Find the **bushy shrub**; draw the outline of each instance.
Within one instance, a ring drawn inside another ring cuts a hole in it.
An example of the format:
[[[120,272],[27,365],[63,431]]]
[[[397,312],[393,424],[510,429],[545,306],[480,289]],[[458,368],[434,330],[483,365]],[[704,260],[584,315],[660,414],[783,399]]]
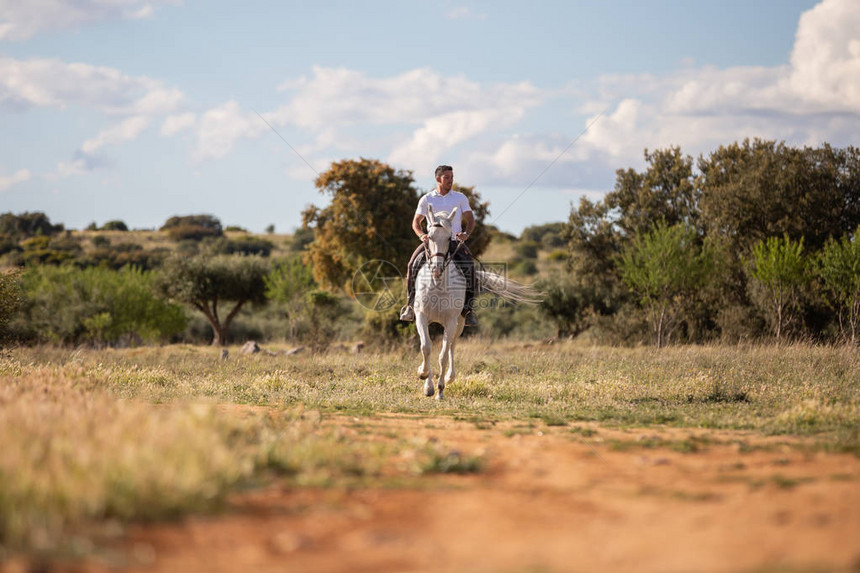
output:
[[[539,309],[536,305],[517,304],[511,303],[490,295],[482,295],[477,299],[475,310],[479,319],[479,331],[481,335],[496,338],[527,339],[539,339],[552,337],[555,333],[555,329],[551,321],[541,314]]]
[[[8,335],[7,326],[23,302],[23,295],[20,283],[20,270],[16,269],[12,270],[0,270],[0,345],[4,342]]]
[[[558,247],[564,244],[563,236],[565,224],[561,222],[556,222],[540,225],[530,226],[524,229],[521,235],[521,240],[538,243],[541,242],[550,247]],[[562,242],[557,244],[558,240]]]
[[[0,255],[15,251],[20,251],[21,249],[18,244],[18,243],[11,234],[5,233],[0,233]]]
[[[274,248],[274,244],[265,239],[249,235],[230,239],[222,237],[217,239],[206,239],[212,243],[207,242],[206,249],[214,254],[223,254],[230,255],[234,254],[249,255],[258,255],[264,257],[268,257]]]
[[[119,220],[112,220],[105,223],[101,228],[101,230],[106,231],[117,231],[126,232],[130,230],[123,221]]]
[[[103,235],[96,235],[91,237],[90,241],[94,247],[102,248],[110,246],[111,242],[109,238]]]
[[[313,229],[306,227],[301,227],[296,230],[291,239],[289,245],[289,250],[292,252],[299,252],[304,251],[307,246],[314,241],[314,234]]]
[[[531,241],[522,241],[514,245],[514,250],[518,258],[525,259],[536,259],[538,255],[538,251],[540,247],[539,243]]]
[[[167,232],[170,238],[176,241],[189,240],[201,240],[207,237],[219,237],[223,235],[223,230],[220,221],[212,215],[190,215],[188,216],[174,216],[167,220],[160,230]]]
[[[364,314],[364,321],[359,332],[362,339],[375,347],[384,348],[389,348],[404,344],[417,337],[413,325],[399,320],[399,308],[395,306],[383,311],[376,311],[366,310]]]
[[[69,266],[57,267],[44,266],[29,269],[21,276],[25,300],[22,308],[12,328],[22,339],[63,344],[90,343],[100,345],[137,341],[162,341],[185,329],[186,318],[181,308],[157,298],[153,291],[153,276],[148,272],[133,268],[116,271],[103,268],[80,269]]]
[[[175,241],[193,240],[198,241],[208,237],[218,237],[222,234],[220,230],[216,230],[208,227],[198,225],[186,224],[171,227],[166,230],[170,238]]]
[[[136,267],[143,270],[151,270],[159,265],[164,255],[160,253],[145,250],[141,245],[134,243],[121,243],[113,245],[109,243],[96,249],[85,255],[81,255],[74,261],[75,265],[81,268],[100,266],[118,270],[125,267]]]
[[[524,276],[532,276],[538,274],[538,269],[537,265],[534,260],[523,260],[515,265],[513,270],[516,274]]]
[[[45,213],[41,212],[26,212],[18,215],[8,212],[0,215],[0,233],[7,234],[19,239],[37,236],[51,236],[56,235],[64,231],[64,226],[61,224],[53,225]]]
[[[79,241],[71,237],[50,237],[43,234],[21,241],[20,245],[22,249],[17,264],[28,266],[47,265],[59,265],[65,262],[73,260],[83,251]]]

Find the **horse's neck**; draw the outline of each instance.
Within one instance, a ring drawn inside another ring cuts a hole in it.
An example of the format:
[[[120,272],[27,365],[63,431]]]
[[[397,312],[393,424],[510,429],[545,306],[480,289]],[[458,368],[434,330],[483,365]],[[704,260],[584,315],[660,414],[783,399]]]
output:
[[[427,289],[440,290],[443,292],[447,292],[454,288],[458,288],[465,285],[465,280],[462,274],[451,259],[446,259],[444,274],[437,279],[433,278],[432,271],[429,265],[425,264],[421,269],[416,280],[416,284],[423,284]]]

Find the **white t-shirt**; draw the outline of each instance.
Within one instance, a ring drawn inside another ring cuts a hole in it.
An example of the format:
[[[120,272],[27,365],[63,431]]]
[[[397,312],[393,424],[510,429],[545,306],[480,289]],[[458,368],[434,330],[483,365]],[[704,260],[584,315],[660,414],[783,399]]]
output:
[[[456,207],[458,207],[458,215],[452,222],[453,233],[452,237],[461,232],[462,228],[461,223],[462,214],[466,212],[472,212],[468,199],[465,194],[452,190],[442,196],[437,189],[422,196],[418,203],[416,214],[420,214],[426,218],[428,217],[428,204],[432,206],[433,210],[437,213],[443,211],[450,213]]]

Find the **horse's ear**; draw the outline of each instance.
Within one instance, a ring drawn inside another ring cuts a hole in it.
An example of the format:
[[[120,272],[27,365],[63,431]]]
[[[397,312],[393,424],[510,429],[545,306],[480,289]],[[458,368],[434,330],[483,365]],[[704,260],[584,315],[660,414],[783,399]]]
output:
[[[458,207],[455,206],[452,210],[448,218],[449,221],[453,221],[458,211]]]
[[[428,204],[427,206],[428,212],[428,220],[430,224],[431,225],[435,225],[435,217],[432,206]]]

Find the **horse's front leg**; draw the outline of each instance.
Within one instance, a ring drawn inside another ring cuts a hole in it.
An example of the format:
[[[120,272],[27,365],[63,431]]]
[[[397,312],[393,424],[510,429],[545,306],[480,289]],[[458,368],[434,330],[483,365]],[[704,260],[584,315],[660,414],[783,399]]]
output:
[[[430,365],[431,339],[430,338],[427,318],[423,313],[419,313],[416,317],[416,325],[420,341],[420,345],[422,356],[422,362],[418,369],[418,375],[420,379],[425,380],[424,391],[426,396],[433,396],[435,392]]]
[[[443,337],[442,347],[439,357],[440,375],[438,384],[439,390],[436,398],[440,400],[444,399],[444,391],[446,384],[453,381],[455,374],[453,354],[456,339],[459,333],[457,320],[461,317],[458,317],[447,321]]]
[[[454,335],[451,337],[451,341],[448,350],[448,369],[444,372],[445,384],[452,383],[455,377],[454,354],[456,344],[464,328],[465,318],[458,315],[457,323],[453,331]]]

